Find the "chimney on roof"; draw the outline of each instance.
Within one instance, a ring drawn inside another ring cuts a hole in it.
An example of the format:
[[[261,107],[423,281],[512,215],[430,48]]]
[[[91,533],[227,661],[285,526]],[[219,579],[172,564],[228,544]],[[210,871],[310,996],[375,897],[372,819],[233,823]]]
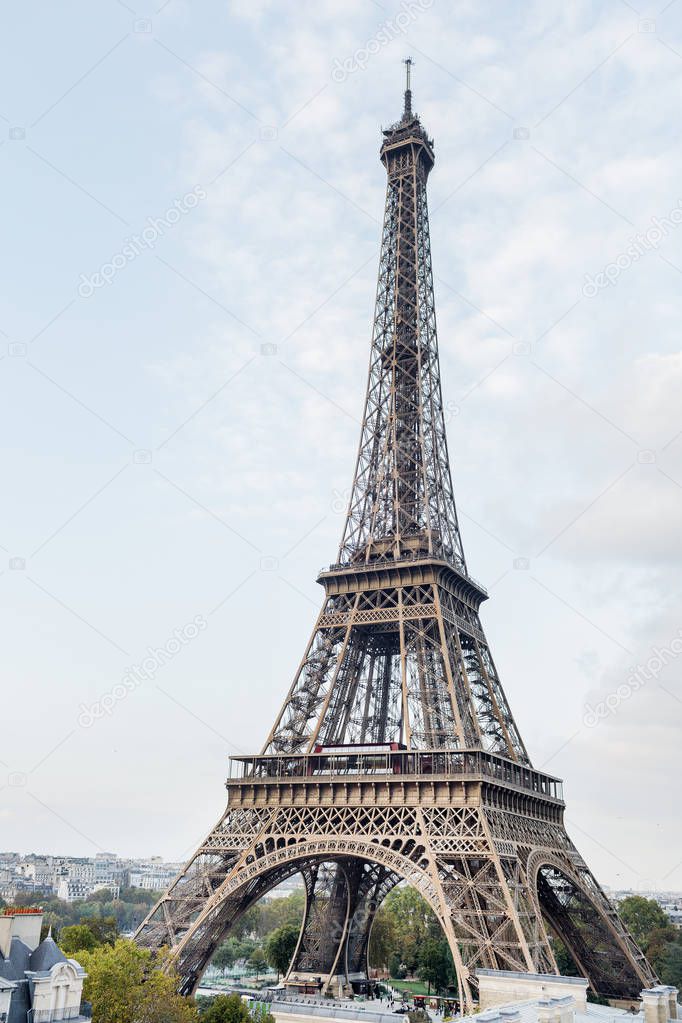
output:
[[[576,1003],[574,998],[569,995],[564,996],[546,997],[539,1000],[538,1005],[538,1023],[573,1023],[575,1016]]]
[[[641,992],[641,996],[645,1023],[668,1023],[668,1020],[677,1019],[677,988],[663,985],[658,985],[649,989],[645,989]]]
[[[499,1011],[500,1015],[500,1023],[520,1023],[521,1017],[520,1010],[513,1006],[501,1008]]]
[[[667,986],[669,1004],[668,1017],[669,1020],[674,1020],[678,1019],[678,989],[673,986]]]
[[[538,1001],[538,1023],[554,1023],[555,1016],[551,998],[543,998]]]
[[[500,1012],[496,1009],[488,1009],[478,1014],[478,1020],[481,1023],[501,1023],[501,1019]]]
[[[40,936],[43,914],[41,909],[15,909],[9,908],[0,917],[0,952],[5,958],[9,956],[12,939],[18,937],[32,952],[40,942]]]

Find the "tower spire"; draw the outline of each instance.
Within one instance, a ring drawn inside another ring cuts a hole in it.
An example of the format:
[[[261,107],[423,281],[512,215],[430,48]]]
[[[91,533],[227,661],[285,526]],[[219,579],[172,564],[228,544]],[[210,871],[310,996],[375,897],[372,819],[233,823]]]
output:
[[[411,68],[413,61],[411,57],[407,57],[403,62],[406,68],[406,85],[404,95],[404,103],[403,120],[407,120],[412,117],[412,103],[411,80]]]

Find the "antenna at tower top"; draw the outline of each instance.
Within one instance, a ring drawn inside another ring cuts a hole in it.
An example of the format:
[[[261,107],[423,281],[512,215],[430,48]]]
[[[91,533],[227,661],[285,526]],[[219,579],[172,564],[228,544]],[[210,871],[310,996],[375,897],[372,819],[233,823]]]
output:
[[[403,62],[406,67],[406,86],[404,96],[404,107],[403,118],[407,118],[412,116],[412,103],[411,80],[411,68],[413,64],[412,58],[408,57]]]

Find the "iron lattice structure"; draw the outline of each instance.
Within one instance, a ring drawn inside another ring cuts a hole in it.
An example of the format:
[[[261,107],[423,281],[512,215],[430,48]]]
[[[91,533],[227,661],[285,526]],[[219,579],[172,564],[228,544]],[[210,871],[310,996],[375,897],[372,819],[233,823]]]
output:
[[[259,756],[233,758],[225,813],[137,931],[137,942],[148,947],[170,946],[184,993],[193,992],[220,941],[248,907],[289,876],[302,873],[306,895],[304,920],[287,981],[323,989],[364,984],[368,975],[367,952],[374,913],[389,889],[406,880],[424,896],[441,923],[453,954],[462,1002],[470,1009],[476,996],[476,968],[558,972],[548,934],[560,935],[595,992],[609,998],[631,998],[657,978],[564,830],[561,782],[533,769],[503,691],[478,615],[487,591],[469,575],[462,546],[450,474],[439,370],[427,206],[427,180],[434,163],[433,143],[412,111],[409,76],[402,119],[383,133],[381,156],[388,178],[373,336],[363,425],[349,509],[337,561],[319,577],[326,594],[312,637],[279,715]]]

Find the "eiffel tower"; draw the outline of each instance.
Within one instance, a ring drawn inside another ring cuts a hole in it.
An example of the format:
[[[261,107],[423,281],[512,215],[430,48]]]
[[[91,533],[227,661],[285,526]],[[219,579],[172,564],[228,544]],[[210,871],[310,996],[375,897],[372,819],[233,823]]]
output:
[[[434,163],[434,145],[412,109],[409,60],[402,118],[383,132],[380,156],[388,178],[365,410],[349,508],[337,560],[317,577],[326,592],[311,638],[287,696],[260,755],[231,757],[226,811],[139,928],[135,939],[145,947],[169,946],[183,994],[192,994],[218,945],[248,908],[292,874],[302,875],[306,894],[304,918],[286,982],[301,989],[338,992],[367,987],[369,937],[376,910],[392,887],[406,881],[422,895],[441,924],[453,957],[462,1005],[471,1010],[477,994],[476,968],[557,974],[558,970],[549,935],[559,935],[595,993],[610,999],[633,998],[657,978],[565,831],[561,781],[534,769],[503,691],[478,613],[487,591],[469,574],[462,545],[451,481],[439,372],[427,203],[427,180]]]

